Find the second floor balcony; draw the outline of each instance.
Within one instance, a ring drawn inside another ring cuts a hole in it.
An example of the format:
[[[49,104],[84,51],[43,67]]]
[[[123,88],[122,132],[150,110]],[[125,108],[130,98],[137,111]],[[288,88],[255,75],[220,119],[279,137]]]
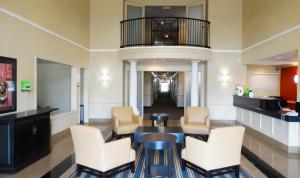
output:
[[[191,18],[181,17],[146,17],[142,18],[138,18],[121,21],[121,48],[135,46],[194,46],[199,47],[210,48],[210,23],[209,21]]]

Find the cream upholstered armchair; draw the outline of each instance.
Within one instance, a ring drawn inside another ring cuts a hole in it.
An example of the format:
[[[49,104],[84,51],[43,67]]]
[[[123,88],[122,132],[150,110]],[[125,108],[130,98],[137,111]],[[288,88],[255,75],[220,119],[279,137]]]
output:
[[[232,127],[227,127],[212,129],[210,133],[208,141],[206,142],[190,137],[186,137],[186,148],[182,150],[182,164],[184,170],[186,166],[193,168],[197,167],[196,168],[201,170],[201,173],[204,173],[206,177],[215,176],[216,170],[228,170],[225,172],[234,171],[237,178],[239,175],[239,168],[241,157],[241,151],[243,139],[245,128],[240,126],[230,126]]]
[[[185,134],[195,135],[199,135],[208,136],[210,127],[209,113],[208,108],[204,107],[188,107],[185,114],[180,120],[181,126]]]
[[[107,172],[115,168],[130,168],[132,173],[134,172],[135,152],[131,147],[131,142],[130,138],[126,138],[106,143],[105,142],[99,129],[93,127],[80,125],[75,125],[70,128],[73,141],[74,145],[75,153],[77,168],[77,176],[80,176],[82,170],[92,173],[98,173],[95,175],[105,177]]]
[[[142,122],[143,122],[142,118],[136,115],[134,115],[132,107],[113,107],[112,110],[112,117],[114,121],[114,130],[115,134],[120,135],[125,135],[134,133],[136,129],[138,126],[142,126]]]

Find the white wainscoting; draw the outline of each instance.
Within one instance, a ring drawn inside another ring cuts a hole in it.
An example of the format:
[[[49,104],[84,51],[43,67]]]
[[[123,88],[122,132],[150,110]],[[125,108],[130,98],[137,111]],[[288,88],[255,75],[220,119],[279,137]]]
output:
[[[79,110],[76,110],[72,111],[63,113],[55,114],[51,115],[51,134],[53,135],[62,131],[70,127],[71,126],[76,124],[79,123],[79,119],[80,115],[79,114]]]
[[[235,109],[232,105],[232,103],[229,104],[225,103],[207,103],[207,107],[209,108],[209,116],[211,120],[235,120],[236,114]]]
[[[268,136],[275,140],[288,146],[300,146],[299,139],[299,135],[300,123],[298,122],[289,122],[276,118],[271,117],[258,113],[241,108],[236,107],[236,120],[241,123],[245,125],[262,133],[263,134]]]
[[[177,95],[177,107],[184,107],[184,95]]]
[[[152,95],[144,95],[144,107],[151,107],[152,105]]]
[[[112,107],[121,106],[123,105],[122,102],[89,102],[89,118],[92,119],[111,119],[111,111]]]

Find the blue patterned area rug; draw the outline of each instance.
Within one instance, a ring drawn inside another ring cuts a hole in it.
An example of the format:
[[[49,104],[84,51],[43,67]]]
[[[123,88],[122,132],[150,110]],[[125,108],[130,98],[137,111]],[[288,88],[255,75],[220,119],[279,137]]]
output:
[[[136,169],[135,173],[131,173],[129,169],[112,176],[109,177],[112,178],[144,178],[144,168],[145,158],[144,149],[140,148],[137,153],[136,162]],[[203,176],[196,172],[188,168],[187,167],[185,171],[182,171],[180,164],[178,155],[177,150],[178,150],[175,146],[173,153],[173,159],[174,163],[173,164],[175,167],[173,178],[202,178]],[[167,155],[165,152],[161,151],[154,151],[150,152],[150,159],[151,157],[150,163],[157,165],[167,165]],[[251,178],[250,174],[247,172],[241,167],[240,170],[240,178]],[[224,174],[222,175],[214,176],[214,178],[234,178],[235,176],[233,172],[231,173]],[[80,178],[96,178],[96,176],[91,175],[83,171]],[[75,172],[71,174],[70,178],[77,178],[76,174],[76,170]]]

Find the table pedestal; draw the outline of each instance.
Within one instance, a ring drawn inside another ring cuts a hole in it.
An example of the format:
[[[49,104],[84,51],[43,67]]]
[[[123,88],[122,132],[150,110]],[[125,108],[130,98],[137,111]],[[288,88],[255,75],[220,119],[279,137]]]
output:
[[[172,167],[174,167],[172,157],[172,150],[176,142],[176,136],[169,134],[148,134],[144,136],[143,135],[142,140],[145,151],[145,176],[146,178],[150,177],[163,176],[167,176],[170,178],[172,177]],[[167,150],[168,164],[167,166],[157,165],[150,165],[150,163],[149,154],[150,150],[158,150],[162,151]]]

